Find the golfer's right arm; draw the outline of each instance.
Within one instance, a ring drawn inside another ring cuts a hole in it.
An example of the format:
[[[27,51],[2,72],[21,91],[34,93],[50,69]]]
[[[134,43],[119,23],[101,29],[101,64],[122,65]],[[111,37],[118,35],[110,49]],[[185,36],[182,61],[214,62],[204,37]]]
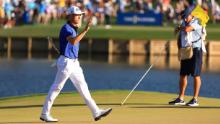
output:
[[[82,38],[83,38],[90,28],[90,27],[92,23],[90,18],[85,28],[80,34],[73,38],[74,37],[68,36],[67,39],[71,44],[75,45],[80,42]]]

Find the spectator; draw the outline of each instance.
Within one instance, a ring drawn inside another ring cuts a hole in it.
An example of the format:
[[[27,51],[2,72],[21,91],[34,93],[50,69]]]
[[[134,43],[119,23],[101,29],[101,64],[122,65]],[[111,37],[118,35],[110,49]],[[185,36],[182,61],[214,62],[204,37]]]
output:
[[[64,7],[68,7],[67,8],[73,5],[76,5],[77,4],[77,0],[66,0],[66,6]]]
[[[113,14],[113,7],[114,9],[113,5],[113,1],[112,0],[108,0],[105,4],[104,12],[105,16],[105,23],[106,27],[105,25],[106,29],[107,29],[111,28],[110,23],[111,25],[111,18]]]
[[[220,7],[218,3],[214,0],[211,0],[212,11],[212,15],[213,23],[217,23],[215,22],[220,21]]]
[[[56,5],[54,1],[52,0],[48,0],[46,4],[47,8],[46,10],[47,14],[46,20],[47,24],[48,22],[52,23],[52,21],[57,19],[57,14],[58,16],[57,12]]]
[[[119,11],[122,12],[126,12],[125,7],[126,9],[127,2],[124,0],[119,0]]]
[[[86,12],[89,16],[90,15],[92,14],[94,10],[93,9],[93,5],[91,1],[89,0],[83,0],[83,5],[85,6]]]
[[[104,23],[108,29],[110,25],[112,17],[115,16],[117,17],[117,12],[126,13],[126,12],[143,13],[153,12],[162,13],[164,20],[164,24],[171,23],[177,24],[180,20],[179,17],[180,13],[191,5],[197,3],[201,5],[204,10],[208,13],[210,9],[212,15],[212,19],[214,23],[218,22],[220,19],[220,8],[219,3],[215,0],[178,0],[174,1],[170,0],[114,0],[0,0],[0,25],[5,28],[9,28],[16,24],[17,25],[24,24],[41,23],[45,24],[54,20],[58,19],[62,19],[66,16],[65,14],[66,8],[72,5],[77,6],[85,11],[85,15],[83,21],[89,20],[85,17],[88,17],[93,14],[93,20],[92,18],[93,25],[99,24],[103,25]]]
[[[6,25],[5,23],[4,28],[10,28],[15,24],[14,21],[14,12],[13,14],[14,8],[12,4],[11,0],[6,0],[5,3],[4,8],[6,16],[5,15],[6,19]]]
[[[33,23],[33,21],[34,11],[36,7],[35,0],[26,0],[26,9],[28,16],[27,24],[28,23]]]
[[[153,9],[153,0],[145,0],[144,4],[143,2],[144,8],[144,12],[153,11],[154,7]]]
[[[163,5],[162,3],[163,7],[162,6],[163,10],[163,13],[165,17],[166,22],[165,23],[173,22],[172,21],[172,20],[174,17],[174,9],[171,4],[170,2],[172,1],[169,0],[163,0]]]
[[[156,7],[155,12],[158,13],[162,13],[163,12],[162,9],[162,1],[161,0],[156,3]]]
[[[0,0],[0,27],[3,26],[4,22],[5,16],[4,6],[2,5],[4,5],[3,0]]]
[[[136,0],[135,3],[135,12],[140,13],[144,13],[144,5],[143,0]]]
[[[27,6],[26,8],[26,2],[24,1],[19,1],[18,5],[15,9],[15,15],[16,21],[16,25],[27,24],[29,20],[28,13],[27,8],[26,10]]]
[[[37,3],[37,7],[38,5],[37,9],[38,11],[37,22],[40,23],[46,24],[46,6],[44,1],[42,0],[38,0]]]
[[[184,10],[184,4],[183,0],[178,0],[176,4],[176,5],[175,9],[176,7],[175,11],[174,24],[180,24],[181,22],[181,15],[180,17],[181,14]]]
[[[66,7],[66,3],[65,0],[55,0],[54,2],[56,3],[57,7],[57,16],[59,19],[65,16],[62,14],[64,13],[66,8],[64,7]]]
[[[96,16],[95,15],[95,9],[94,11],[95,8],[95,4],[90,0],[83,0],[83,4],[85,11],[85,16],[83,17],[83,21],[86,22],[89,18],[88,17],[92,16],[92,25],[97,25],[98,21]]]
[[[98,24],[99,24],[103,25],[104,23],[104,6],[105,8],[104,0],[99,0],[98,2],[97,0],[98,4],[95,11],[95,16],[96,16],[98,20]]]

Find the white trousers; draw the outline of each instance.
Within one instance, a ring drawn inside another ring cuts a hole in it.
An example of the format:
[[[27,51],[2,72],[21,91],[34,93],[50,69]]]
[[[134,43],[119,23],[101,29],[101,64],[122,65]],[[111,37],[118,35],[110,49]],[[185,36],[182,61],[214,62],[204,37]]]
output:
[[[59,94],[68,78],[70,78],[70,79],[77,90],[84,99],[85,102],[91,111],[93,115],[94,118],[96,116],[99,111],[99,109],[92,97],[90,93],[86,82],[84,76],[82,68],[81,68],[78,60],[76,59],[70,59],[63,56],[60,56],[57,61],[57,72],[55,80],[49,91],[48,95],[46,98],[45,105],[44,103],[42,114],[50,115],[51,108],[53,104],[55,99],[58,95]]]

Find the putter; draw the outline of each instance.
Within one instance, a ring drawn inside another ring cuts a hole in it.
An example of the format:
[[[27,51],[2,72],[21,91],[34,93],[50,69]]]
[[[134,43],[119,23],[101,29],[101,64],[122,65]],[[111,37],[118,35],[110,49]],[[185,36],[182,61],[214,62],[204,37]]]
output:
[[[48,43],[49,41],[52,45],[52,48],[58,53],[56,54],[60,54],[60,53],[58,49],[51,38],[49,36],[47,37]],[[56,61],[52,63],[51,66],[51,67],[55,67],[56,65]]]
[[[124,99],[121,103],[121,106],[124,105],[124,104],[133,92],[141,82],[146,76],[154,65],[155,64],[151,64],[150,66],[143,75],[140,79],[132,89],[129,93]],[[161,49],[160,53],[162,53],[162,51],[166,49],[168,47],[168,43],[166,43],[164,49]],[[159,56],[157,56],[157,57],[153,63],[157,63],[158,59],[159,61]]]
[[[48,40],[52,45],[52,46],[57,53],[60,54],[60,53],[58,49],[55,45],[52,39],[48,36],[47,38]]]

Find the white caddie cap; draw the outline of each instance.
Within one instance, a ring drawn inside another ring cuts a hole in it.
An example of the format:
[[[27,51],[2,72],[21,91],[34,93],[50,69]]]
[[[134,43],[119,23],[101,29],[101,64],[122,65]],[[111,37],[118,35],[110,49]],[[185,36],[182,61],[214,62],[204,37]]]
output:
[[[72,6],[68,8],[66,12],[67,15],[75,14],[76,15],[80,15],[85,13],[86,12],[82,12],[79,8],[80,7],[74,6]]]

